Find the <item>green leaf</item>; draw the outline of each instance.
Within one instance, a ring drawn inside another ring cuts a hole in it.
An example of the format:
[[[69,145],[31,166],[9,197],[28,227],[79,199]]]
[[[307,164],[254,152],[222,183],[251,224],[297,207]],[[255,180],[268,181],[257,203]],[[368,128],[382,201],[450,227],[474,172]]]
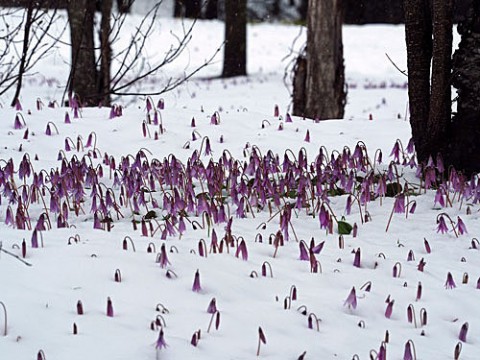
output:
[[[338,221],[338,233],[342,235],[349,235],[351,232],[353,228],[353,226],[347,222],[345,221]]]

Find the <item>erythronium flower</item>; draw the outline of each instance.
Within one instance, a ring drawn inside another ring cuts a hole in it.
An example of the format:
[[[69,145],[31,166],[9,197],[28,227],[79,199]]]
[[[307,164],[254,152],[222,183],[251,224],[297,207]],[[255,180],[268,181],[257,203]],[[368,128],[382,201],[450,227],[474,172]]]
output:
[[[456,285],[452,275],[450,272],[448,272],[446,281],[444,286],[445,286],[446,289],[452,289],[456,287]]]
[[[241,254],[241,256],[244,261],[247,261],[248,259],[248,252],[245,240],[242,239],[237,247],[235,255],[238,258]]]
[[[304,141],[306,142],[310,142],[310,135],[309,130],[307,130],[306,135]]]
[[[416,296],[416,301],[419,301],[421,299],[422,295],[422,286],[421,282],[418,282]]]
[[[355,252],[354,260],[353,262],[353,266],[360,268],[361,266],[361,255],[360,248],[358,248]]]
[[[393,311],[393,306],[395,301],[393,299],[388,302],[387,307],[385,311],[385,317],[389,319],[390,319]]]
[[[440,216],[437,220],[437,233],[439,232],[443,234],[448,232],[448,228],[445,221],[443,216]]]
[[[424,239],[424,246],[427,253],[430,254],[431,252],[431,248],[427,239],[425,237]]]
[[[107,300],[107,308],[106,313],[108,317],[114,317],[114,314],[113,305],[110,297],[108,297]]]
[[[306,241],[301,240],[299,244],[300,251],[300,255],[299,259],[303,261],[308,261],[309,259],[309,255],[306,243],[304,242]]]
[[[216,300],[215,298],[212,298],[209,304],[207,309],[207,313],[212,314],[214,314],[216,311],[217,313]]]
[[[458,216],[457,217],[457,229],[459,234],[462,235],[468,233],[465,225],[462,219]]]
[[[410,340],[405,343],[405,344],[403,360],[416,360],[415,348],[413,343],[414,342]]]
[[[352,288],[347,298],[344,303],[344,306],[348,306],[348,308],[351,308],[356,309],[357,305],[357,300],[355,287],[352,287]]]
[[[194,280],[192,288],[192,291],[196,292],[200,292],[202,290],[200,282],[200,276],[198,268],[195,274],[194,279]]]
[[[163,243],[161,247],[160,254],[159,262],[161,268],[165,268],[166,266],[170,264],[169,260],[168,260],[166,248],[165,243]]]
[[[422,272],[424,271],[424,266],[425,268],[426,263],[423,257],[419,262],[418,266],[417,264],[417,269]]]
[[[441,207],[445,207],[444,191],[444,187],[442,186],[440,186],[437,190],[435,196],[434,202],[434,206],[438,203]]]
[[[463,342],[466,342],[466,339],[468,331],[469,326],[468,322],[465,322],[462,326],[460,330],[459,336],[459,340]]]
[[[156,343],[155,347],[157,350],[161,350],[162,348],[166,348],[167,346],[167,345],[164,338],[164,334],[163,327],[162,327],[159,332],[159,334]]]

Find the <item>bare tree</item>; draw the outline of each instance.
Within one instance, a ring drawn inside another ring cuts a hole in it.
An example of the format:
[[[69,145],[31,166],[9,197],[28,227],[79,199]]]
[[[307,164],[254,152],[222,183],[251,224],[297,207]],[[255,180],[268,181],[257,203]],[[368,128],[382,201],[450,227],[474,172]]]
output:
[[[93,16],[95,9],[91,4],[81,3],[81,1],[71,0],[69,12],[70,24],[72,32],[72,63],[69,84],[69,88],[81,101],[84,106],[95,106],[101,103],[105,105],[109,105],[111,96],[146,95],[156,95],[164,93],[173,89],[186,81],[211,62],[220,49],[216,50],[212,56],[201,65],[180,77],[169,77],[162,86],[151,92],[131,90],[134,86],[149,76],[157,74],[164,66],[175,61],[182,52],[189,44],[196,21],[191,22],[188,27],[184,27],[181,35],[173,34],[177,44],[172,44],[160,61],[152,62],[144,55],[146,43],[153,31],[158,20],[158,12],[162,1],[158,1],[146,15],[130,36],[131,40],[125,48],[117,50],[116,55],[112,58],[111,47],[121,36],[126,36],[123,27],[127,14],[113,15],[113,25],[111,25],[112,9],[112,0],[103,0],[101,9],[102,17],[100,29],[100,49],[95,49],[93,40],[94,30]],[[115,67],[115,72],[111,73],[113,63]],[[99,57],[94,56],[99,53]]]
[[[48,12],[47,9],[51,4],[56,4],[56,0],[51,0],[35,1],[29,0],[26,9],[3,9],[0,13],[0,22],[3,22],[5,31],[0,36],[0,84],[0,95],[3,95],[13,87],[16,87],[15,93],[13,97],[12,104],[16,102],[20,95],[22,87],[23,79],[34,67],[40,59],[47,55],[57,42],[59,38],[52,38],[49,33],[53,25],[57,20],[57,11]],[[21,52],[17,52],[17,43],[22,44]]]
[[[294,83],[294,108],[292,112],[296,115],[320,119],[343,118],[346,97],[343,55],[342,32],[342,11],[341,0],[310,0],[307,21],[307,39],[306,52],[303,59],[298,59]]]
[[[225,35],[224,58],[222,77],[244,76],[248,73],[246,67],[247,61],[247,0],[225,0]]]
[[[191,18],[195,19],[201,17],[202,1],[200,0],[175,0],[174,7],[174,17],[182,17]]]

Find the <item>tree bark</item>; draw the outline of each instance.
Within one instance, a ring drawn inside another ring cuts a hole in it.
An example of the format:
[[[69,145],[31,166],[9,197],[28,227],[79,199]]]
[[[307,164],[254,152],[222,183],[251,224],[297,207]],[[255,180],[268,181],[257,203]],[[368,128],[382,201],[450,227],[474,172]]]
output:
[[[451,67],[452,45],[453,33],[452,35],[453,21],[452,13],[453,11],[453,0],[432,0],[433,35],[432,61],[431,84],[430,109],[427,131],[428,134],[427,153],[433,156],[437,156],[436,152],[444,153],[443,149],[448,141],[447,137],[450,133],[451,111]]]
[[[110,71],[111,67],[111,60],[112,54],[110,40],[112,5],[112,0],[102,0],[102,7],[101,11],[102,15],[101,19],[100,40],[101,47],[100,70],[98,88],[100,101],[106,106],[110,106],[111,102],[110,89],[111,79],[111,75]]]
[[[185,17],[188,18],[200,18],[201,16],[201,0],[183,0],[183,1],[185,5]]]
[[[208,1],[206,6],[205,17],[205,18],[210,20],[219,18],[218,17],[218,0],[206,0]]]
[[[296,115],[302,115],[309,118],[322,119],[342,118],[344,114],[344,109],[346,98],[344,75],[343,48],[342,39],[342,11],[341,0],[310,0],[307,18],[306,76],[305,97],[305,108],[302,113],[296,112]]]
[[[246,45],[247,47],[247,0],[225,0],[225,34],[224,57],[223,70],[222,77],[243,76],[247,74],[246,68],[247,60]]]
[[[430,63],[432,55],[432,36],[431,15],[428,0],[405,0],[405,25],[407,52],[408,79],[409,85],[408,90],[411,128],[419,162],[427,162],[430,154],[427,144],[428,135],[427,131],[427,127],[430,111]]]
[[[71,38],[71,57],[72,61],[69,82],[69,91],[74,93],[79,98],[83,105],[91,106],[98,105],[97,90],[97,75],[94,48],[94,22],[95,2],[87,0],[70,0],[67,5],[67,9],[70,26]]]
[[[467,20],[458,25],[458,30],[461,35],[461,41],[453,57],[453,73],[452,82],[458,93],[457,112],[452,121],[452,130],[454,138],[448,150],[448,161],[458,170],[462,170],[467,175],[480,172],[480,120],[480,55],[478,51],[480,47],[480,1],[475,1],[471,6]]]

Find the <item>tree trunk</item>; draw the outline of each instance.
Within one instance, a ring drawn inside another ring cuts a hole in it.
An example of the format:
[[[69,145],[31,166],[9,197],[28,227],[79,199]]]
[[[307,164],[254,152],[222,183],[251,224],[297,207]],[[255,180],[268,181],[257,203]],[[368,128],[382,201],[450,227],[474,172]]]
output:
[[[427,122],[429,118],[430,110],[430,65],[432,53],[432,36],[431,15],[429,5],[429,0],[405,0],[405,25],[407,53],[408,81],[409,85],[408,90],[409,96],[410,122],[418,160],[420,162],[427,162],[430,152],[427,147]]]
[[[83,105],[91,106],[98,105],[97,90],[97,74],[95,60],[93,31],[94,33],[94,22],[95,2],[87,0],[69,0],[67,9],[70,26],[71,38],[71,57],[72,61],[69,82],[69,91],[74,93],[79,98]]]
[[[310,0],[307,18],[306,76],[305,97],[305,108],[303,112],[297,109],[295,115],[300,115],[311,118],[322,119],[342,118],[344,114],[344,109],[346,97],[344,78],[343,48],[342,39],[342,11],[341,0]]]
[[[188,18],[200,18],[201,16],[201,0],[183,0],[183,1],[185,5],[185,17]]]
[[[112,54],[110,40],[112,5],[112,0],[103,0],[101,5],[102,5],[101,14],[102,12],[100,35],[101,50],[99,82],[98,87],[100,100],[104,106],[110,106],[111,102],[110,92],[111,76],[110,70],[111,68],[111,58]]]
[[[205,17],[205,18],[210,20],[219,18],[218,17],[218,0],[206,0],[208,1],[206,6]]]
[[[175,0],[174,5],[174,17],[178,18],[183,16],[183,1],[181,0]]]
[[[412,129],[412,136],[415,144],[418,162],[426,164],[431,156],[434,160],[439,152],[444,158],[448,157],[447,145],[451,140],[451,67],[453,0],[431,0],[432,9],[429,0],[405,0],[405,7],[407,58],[409,89],[410,122]]]
[[[475,1],[471,6],[467,20],[458,25],[458,30],[461,35],[461,42],[453,57],[453,74],[452,82],[458,93],[457,112],[453,119],[452,126],[452,130],[454,138],[448,150],[448,160],[456,169],[461,170],[468,175],[472,173],[480,171],[480,120],[480,55],[478,51],[480,47],[480,1]]]
[[[119,12],[124,14],[129,13],[130,13],[132,4],[134,0],[115,0],[117,1],[117,5]]]
[[[444,153],[443,149],[448,141],[447,137],[450,133],[451,111],[451,80],[450,76],[451,72],[452,41],[453,37],[452,31],[453,23],[453,0],[432,0],[433,35],[432,62],[431,85],[430,110],[427,131],[428,135],[427,152],[436,157],[436,152]]]
[[[243,76],[247,74],[246,67],[246,63],[247,29],[247,0],[225,0],[225,34],[224,57],[223,70],[222,77]]]

